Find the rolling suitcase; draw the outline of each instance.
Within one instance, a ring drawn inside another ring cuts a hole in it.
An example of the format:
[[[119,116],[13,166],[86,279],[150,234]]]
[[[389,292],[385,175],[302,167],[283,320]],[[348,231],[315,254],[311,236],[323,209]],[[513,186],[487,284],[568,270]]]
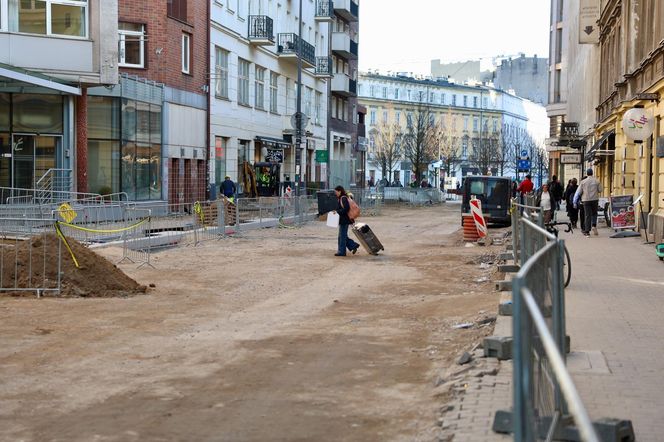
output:
[[[384,250],[383,246],[371,229],[367,224],[359,223],[355,223],[352,229],[359,242],[369,254],[376,255],[382,250]]]

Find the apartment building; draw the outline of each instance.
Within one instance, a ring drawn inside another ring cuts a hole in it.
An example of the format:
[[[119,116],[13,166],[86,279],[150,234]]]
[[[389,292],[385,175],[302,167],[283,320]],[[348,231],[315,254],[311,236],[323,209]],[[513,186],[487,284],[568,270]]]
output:
[[[116,0],[41,0],[12,1],[0,0],[0,187],[34,188],[39,180],[52,169],[64,169],[72,171],[67,177],[70,181],[63,190],[89,191],[88,183],[87,96],[88,88],[101,85],[112,85],[118,82],[118,28],[117,15],[118,5]]]
[[[363,151],[358,139],[357,75],[358,69],[359,39],[359,3],[355,0],[337,0],[333,1],[319,0],[318,5],[331,11],[330,34],[332,77],[330,83],[330,113],[328,121],[329,131],[328,137],[330,157],[330,180],[333,185],[341,184],[347,187],[364,187],[364,178],[356,172],[362,168]]]
[[[90,90],[88,99],[89,131],[89,189],[95,193],[123,192],[134,201],[167,200],[172,203],[187,203],[206,199],[207,183],[208,133],[207,115],[208,67],[208,0],[170,0],[162,2],[119,0],[116,26],[117,62],[120,73],[119,84],[112,88],[96,88]]]
[[[647,228],[660,243],[664,236],[664,127],[661,122],[664,115],[664,106],[662,99],[664,92],[664,3],[658,0],[603,0],[601,4],[599,24],[599,95],[596,105],[595,142],[586,154],[586,161],[595,166],[598,178],[603,182],[605,195],[633,195],[635,199],[642,195],[642,205],[636,206],[638,223],[641,229]],[[640,142],[629,139],[626,135],[622,120],[627,111],[640,107],[656,123],[653,134]],[[641,207],[647,222],[640,220]]]
[[[514,143],[510,148],[519,150],[527,147],[519,145],[519,140],[526,140],[526,134],[538,144],[542,144],[546,135],[546,113],[542,106],[492,87],[482,85],[472,86],[452,83],[442,80],[423,80],[400,75],[388,76],[375,74],[360,74],[358,90],[360,105],[367,108],[367,135],[369,140],[367,178],[376,182],[383,178],[382,173],[375,160],[377,132],[382,124],[397,124],[405,133],[419,107],[426,106],[431,113],[431,123],[441,122],[445,128],[448,143],[452,144],[458,153],[456,178],[479,173],[477,166],[472,161],[473,153],[483,142],[499,142],[502,133],[509,134]],[[391,171],[392,180],[398,177],[400,182],[405,185],[423,179],[412,175],[413,166],[403,157]],[[515,165],[511,163],[502,172],[514,174]],[[431,160],[440,167],[440,156]],[[491,171],[495,174],[500,173],[497,167]],[[429,170],[433,170],[436,166],[430,165]]]
[[[269,175],[270,186],[262,186],[261,194],[270,195],[283,192],[288,185],[295,191],[305,187],[320,187],[327,179],[327,163],[316,162],[316,151],[327,150],[327,138],[329,87],[331,73],[329,37],[332,20],[331,11],[319,8],[321,2],[262,0],[239,1],[235,0],[211,0],[211,43],[210,47],[211,81],[211,98],[210,135],[211,153],[210,172],[211,182],[217,185],[227,176],[238,182],[240,192],[250,193],[250,174],[260,180],[261,176]],[[306,116],[301,145],[296,144],[294,117],[297,110],[298,55],[302,60],[301,110]],[[302,7],[302,34],[299,35],[299,7]]]

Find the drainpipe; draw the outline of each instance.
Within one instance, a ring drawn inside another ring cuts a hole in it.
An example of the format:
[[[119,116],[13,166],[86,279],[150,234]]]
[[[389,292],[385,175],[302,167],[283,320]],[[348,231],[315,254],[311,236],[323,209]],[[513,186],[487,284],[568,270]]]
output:
[[[76,98],[76,134],[77,138],[76,143],[76,168],[77,172],[76,179],[77,180],[76,191],[80,193],[88,193],[88,187],[87,165],[88,161],[88,120],[87,115],[88,111],[87,100],[87,87],[81,87],[81,95]]]

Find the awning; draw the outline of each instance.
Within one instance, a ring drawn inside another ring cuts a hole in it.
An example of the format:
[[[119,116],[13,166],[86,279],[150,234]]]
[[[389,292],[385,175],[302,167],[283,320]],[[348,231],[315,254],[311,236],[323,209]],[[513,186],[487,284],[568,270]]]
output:
[[[10,86],[15,86],[19,87],[25,85],[30,85],[42,87],[49,89],[58,91],[69,94],[81,96],[81,88],[68,85],[61,81],[49,76],[18,68],[4,64],[0,64],[0,78],[5,78],[11,80]]]
[[[262,146],[267,148],[274,149],[289,149],[293,146],[288,142],[277,138],[257,136],[255,139],[256,142],[260,142]]]
[[[615,134],[615,130],[609,130],[602,135],[594,144],[588,152],[586,152],[585,159],[587,161],[594,161],[595,157],[600,149],[610,136]]]

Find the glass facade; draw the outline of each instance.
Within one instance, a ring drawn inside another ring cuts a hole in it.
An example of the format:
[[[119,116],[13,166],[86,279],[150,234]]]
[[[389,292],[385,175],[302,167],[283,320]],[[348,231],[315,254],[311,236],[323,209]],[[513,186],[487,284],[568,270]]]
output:
[[[89,96],[88,102],[89,147],[88,160],[89,189],[96,193],[126,192],[130,200],[161,200],[161,143],[162,111],[161,106],[129,99]]]
[[[32,34],[83,37],[87,37],[87,0],[8,0],[9,15],[9,29],[13,32],[27,33]]]

